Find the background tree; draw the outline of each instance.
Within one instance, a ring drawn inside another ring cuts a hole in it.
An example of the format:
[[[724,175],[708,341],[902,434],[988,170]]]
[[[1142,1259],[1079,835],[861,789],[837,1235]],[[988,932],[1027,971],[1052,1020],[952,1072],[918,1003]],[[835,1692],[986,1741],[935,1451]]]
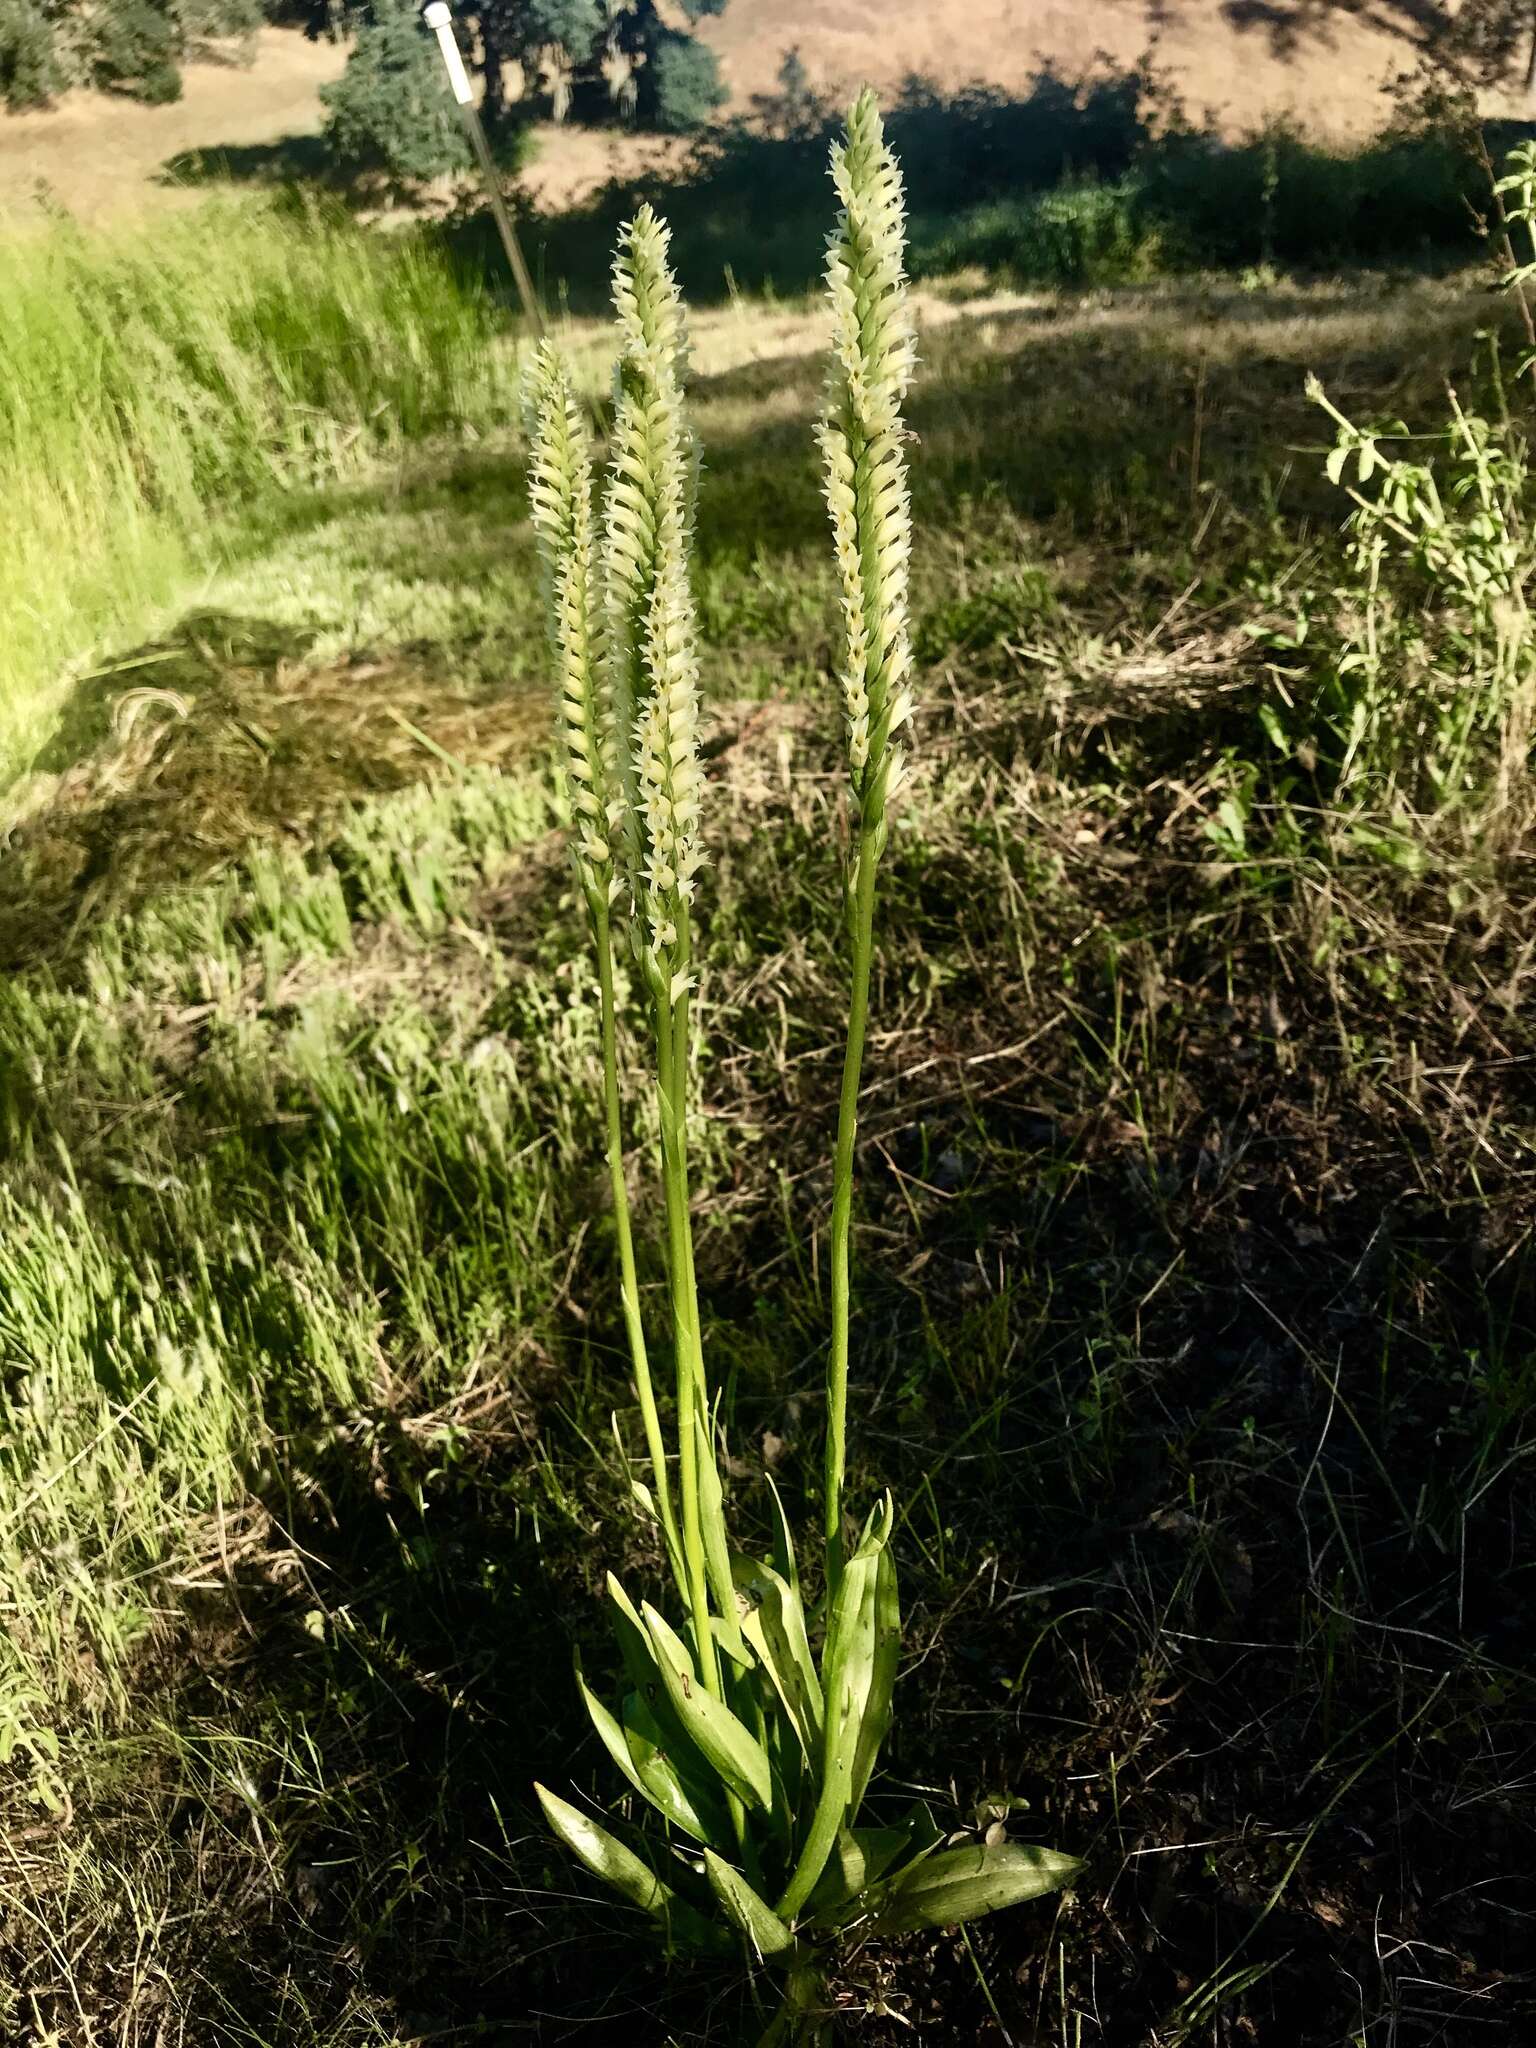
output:
[[[9,109],[20,110],[44,106],[66,82],[57,47],[52,23],[35,0],[0,0],[0,98]]]
[[[481,0],[464,8],[460,19],[474,30],[485,87],[485,112],[490,121],[536,111],[560,121],[573,111],[588,120],[621,119],[678,133],[701,124],[727,97],[713,52],[684,29],[667,25],[653,0]],[[723,12],[728,0],[682,0],[689,23]]]
[[[181,97],[181,64],[206,45],[253,32],[263,20],[262,0],[0,0],[0,101],[13,110],[47,105],[57,94],[74,86],[89,86],[149,102],[167,102]]]
[[[342,77],[320,90],[327,112],[325,137],[338,162],[347,167],[384,170],[394,181],[415,181],[469,166],[471,157],[453,101],[444,88],[441,60],[413,0],[377,0],[370,18],[362,23]]]
[[[0,103],[14,110],[46,105],[62,91],[82,84],[152,102],[179,98],[182,64],[204,44],[254,31],[265,19],[301,24],[311,36],[353,34],[356,40],[342,83],[326,90],[330,135],[346,161],[376,164],[401,177],[432,175],[467,161],[452,108],[444,97],[431,48],[407,0],[99,0],[0,0]],[[686,29],[663,21],[655,0],[466,0],[459,14],[466,58],[484,79],[484,115],[492,129],[539,114],[563,121],[573,110],[588,120],[620,119],[676,133],[697,127],[727,98],[714,54]],[[688,23],[723,12],[728,0],[681,0]]]

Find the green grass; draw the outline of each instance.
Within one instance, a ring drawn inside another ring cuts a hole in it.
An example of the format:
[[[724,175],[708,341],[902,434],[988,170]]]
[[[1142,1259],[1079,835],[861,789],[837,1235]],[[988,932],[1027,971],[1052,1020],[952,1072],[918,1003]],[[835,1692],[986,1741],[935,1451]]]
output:
[[[197,576],[216,569],[239,547],[247,509],[279,490],[353,467],[359,454],[496,413],[498,367],[494,322],[480,294],[410,238],[364,237],[342,218],[296,202],[216,204],[137,228],[86,232],[61,219],[0,240],[0,462],[10,535],[0,571],[0,606],[8,623],[0,656],[0,775],[13,775],[47,738],[62,669],[105,639],[145,628]]]
[[[1080,1847],[1091,1859],[1071,1898],[945,1938],[855,1952],[838,1979],[856,2040],[954,2042],[1166,2043],[1522,2039],[1529,2009],[1532,1518],[1528,871],[1522,851],[1437,857],[1416,875],[1303,846],[1253,857],[1219,834],[1274,683],[1272,651],[1247,635],[1252,571],[1298,575],[1335,544],[1302,372],[1316,367],[1349,411],[1431,418],[1488,305],[1448,287],[1348,281],[1256,291],[1158,288],[966,310],[927,299],[914,424],[917,643],[924,681],[915,784],[891,843],[861,1148],[851,1485],[897,1489],[909,1652],[889,1798],[923,1785],[954,1816]],[[596,1008],[544,734],[536,581],[514,446],[493,434],[473,452],[430,444],[255,511],[257,548],[60,697],[60,739],[0,874],[0,1748],[0,2034],[322,2048],[460,2038],[752,2040],[749,1986],[668,1978],[542,1836],[529,1784],[598,1791],[605,1763],[579,1743],[569,1641],[607,1678],[600,1565],[654,1585],[662,1563],[626,1489],[639,1438],[615,1314],[597,1083]],[[828,848],[839,810],[831,581],[807,428],[822,379],[817,322],[743,302],[702,323],[698,385],[714,860],[703,940],[699,1261],[742,1528],[766,1523],[768,1470],[814,1552],[827,1219],[842,939]],[[1263,845],[1266,779],[1244,801]]]

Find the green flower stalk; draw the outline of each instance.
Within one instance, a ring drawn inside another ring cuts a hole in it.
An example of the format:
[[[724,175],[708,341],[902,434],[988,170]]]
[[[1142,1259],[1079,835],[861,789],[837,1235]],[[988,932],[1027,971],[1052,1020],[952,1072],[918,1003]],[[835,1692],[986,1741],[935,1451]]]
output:
[[[663,1818],[637,1851],[566,1800],[537,1787],[547,1821],[575,1857],[655,1923],[670,1952],[737,1958],[781,1972],[784,2006],[766,2039],[824,2039],[824,1946],[846,1928],[875,1932],[948,1925],[1061,1885],[1076,1859],[1007,1841],[943,1850],[943,1833],[921,1805],[891,1825],[865,1825],[861,1808],[891,1719],[901,1636],[890,1496],[878,1501],[844,1555],[841,1508],[847,1404],[850,1228],[857,1099],[869,998],[875,880],[902,762],[895,736],[910,717],[907,585],[910,529],[901,406],[915,362],[903,273],[901,184],[871,96],[864,95],[832,160],[842,211],[828,250],[835,355],[820,439],[842,590],[842,679],[855,816],[846,882],[853,979],[834,1174],[833,1307],[825,1487],[827,1580],[817,1648],[781,1503],[770,1558],[742,1555],[729,1545],[699,1311],[690,1211],[689,1110],[695,965],[692,911],[703,855],[699,637],[689,574],[698,455],[682,404],[688,342],[663,224],[645,207],[621,234],[613,278],[620,355],[600,543],[593,532],[591,451],[566,370],[543,348],[530,377],[531,508],[544,560],[573,818],[573,856],[591,917],[603,995],[604,1080],[625,1315],[660,1517],[685,1622],[682,1631],[610,1578],[607,1591],[628,1687],[615,1710],[580,1683],[593,1728],[630,1791]],[[676,1370],[676,1494],[646,1362],[624,1180],[614,1027],[613,924],[626,929],[654,1034],[671,1337]]]
[[[689,570],[697,455],[682,403],[688,354],[685,313],[668,261],[669,231],[646,206],[621,234],[612,277],[620,343],[609,490],[604,512],[603,558],[608,635],[608,684],[621,733],[620,772],[625,786],[632,941],[652,1000],[676,1373],[681,1551],[695,1657],[705,1689],[718,1697],[722,1683],[711,1603],[728,1650],[740,1646],[737,1608],[730,1576],[697,1303],[688,1165],[688,1128],[692,971],[691,907],[703,855],[700,840],[697,632]]]
[[[832,147],[832,175],[843,206],[829,240],[826,276],[833,317],[832,364],[823,419],[818,432],[842,599],[843,657],[841,670],[854,815],[846,889],[852,964],[850,1007],[835,1155],[830,1243],[832,1315],[824,1485],[825,1542],[829,1587],[835,1587],[843,1565],[842,1496],[846,1459],[852,1195],[858,1100],[868,1013],[876,871],[888,837],[888,805],[902,781],[903,754],[893,737],[911,717],[908,587],[911,529],[902,404],[914,373],[916,351],[904,273],[905,208],[899,167],[886,142],[875,96],[867,90],[852,109],[845,142]]]
[[[600,1027],[607,1145],[620,1263],[622,1311],[654,1482],[655,1502],[675,1574],[681,1571],[681,1553],[641,1315],[624,1157],[622,1113],[617,1070],[616,999],[610,914],[623,886],[615,870],[615,849],[628,811],[620,762],[628,744],[615,716],[610,674],[602,660],[593,566],[592,453],[586,421],[565,362],[547,340],[534,356],[525,392],[526,421],[533,452],[529,478],[530,512],[546,577],[550,638],[560,685],[560,721],[575,830],[573,859],[590,917],[600,985]]]

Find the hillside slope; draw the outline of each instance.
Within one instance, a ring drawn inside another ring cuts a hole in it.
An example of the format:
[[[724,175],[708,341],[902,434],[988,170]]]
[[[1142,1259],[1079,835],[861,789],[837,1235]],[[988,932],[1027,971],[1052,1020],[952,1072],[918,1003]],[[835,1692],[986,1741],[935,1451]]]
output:
[[[1389,111],[1391,82],[1416,65],[1428,9],[1393,0],[1353,7],[1337,0],[981,0],[741,0],[701,29],[721,58],[739,107],[750,95],[772,93],[785,52],[796,48],[817,85],[846,86],[865,79],[888,87],[914,71],[950,88],[979,78],[1006,87],[1021,85],[1046,65],[1074,78],[1103,58],[1127,67],[1148,53],[1194,117],[1210,116],[1227,132],[1242,132],[1277,114],[1292,118],[1319,136],[1350,137],[1378,129]]]
[[[322,115],[318,88],[341,73],[347,52],[326,41],[310,41],[294,29],[260,29],[244,54],[234,48],[227,58],[186,64],[182,99],[166,106],[144,106],[120,95],[83,91],[67,93],[49,109],[0,116],[0,216],[32,213],[40,194],[85,217],[107,215],[160,189],[168,167],[183,152],[212,147],[259,154],[263,145],[318,132]],[[195,196],[196,184],[187,185],[184,196]]]

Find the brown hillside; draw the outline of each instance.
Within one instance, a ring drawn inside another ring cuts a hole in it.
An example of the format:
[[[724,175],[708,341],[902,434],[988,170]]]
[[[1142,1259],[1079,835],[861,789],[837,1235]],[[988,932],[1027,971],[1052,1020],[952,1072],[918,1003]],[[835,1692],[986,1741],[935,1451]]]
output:
[[[1012,88],[1048,64],[1072,78],[1092,68],[1099,56],[1129,66],[1148,53],[1195,118],[1209,114],[1227,132],[1248,130],[1269,116],[1286,115],[1320,136],[1349,137],[1378,129],[1390,107],[1383,90],[1416,63],[1435,0],[1120,0],[788,0],[737,0],[723,18],[704,23],[702,32],[720,55],[738,105],[750,95],[772,93],[785,52],[796,47],[813,80],[826,87],[845,87],[864,80],[887,87],[914,71],[950,88],[977,79]]]
[[[341,73],[347,52],[326,42],[311,42],[293,30],[267,28],[257,32],[247,53],[187,65],[182,99],[168,106],[142,106],[122,96],[83,91],[68,93],[52,109],[0,116],[0,217],[33,213],[38,196],[47,196],[83,217],[98,217],[157,196],[182,196],[158,184],[179,154],[201,148],[247,150],[316,132],[320,125],[319,86]],[[195,196],[197,187],[188,185],[183,196]]]
[[[774,94],[785,54],[796,48],[817,86],[837,93],[867,79],[888,89],[915,72],[948,89],[977,80],[1018,88],[1047,65],[1072,79],[1108,64],[1128,67],[1147,56],[1193,118],[1209,116],[1227,133],[1242,133],[1271,115],[1286,115],[1319,137],[1346,138],[1377,130],[1391,110],[1390,84],[1415,67],[1438,0],[1114,0],[797,0],[731,0],[727,13],[699,29],[720,55],[733,97],[727,113],[751,113],[753,96]],[[44,195],[83,217],[194,199],[208,185],[177,170],[190,151],[244,157],[252,179],[282,175],[284,147],[316,135],[322,122],[318,87],[341,72],[346,51],[271,27],[252,40],[250,60],[189,64],[182,101],[148,108],[95,92],[70,93],[50,111],[0,117],[0,221],[31,215]],[[537,158],[523,181],[538,204],[554,208],[576,202],[607,178],[677,154],[678,140],[543,126]]]

